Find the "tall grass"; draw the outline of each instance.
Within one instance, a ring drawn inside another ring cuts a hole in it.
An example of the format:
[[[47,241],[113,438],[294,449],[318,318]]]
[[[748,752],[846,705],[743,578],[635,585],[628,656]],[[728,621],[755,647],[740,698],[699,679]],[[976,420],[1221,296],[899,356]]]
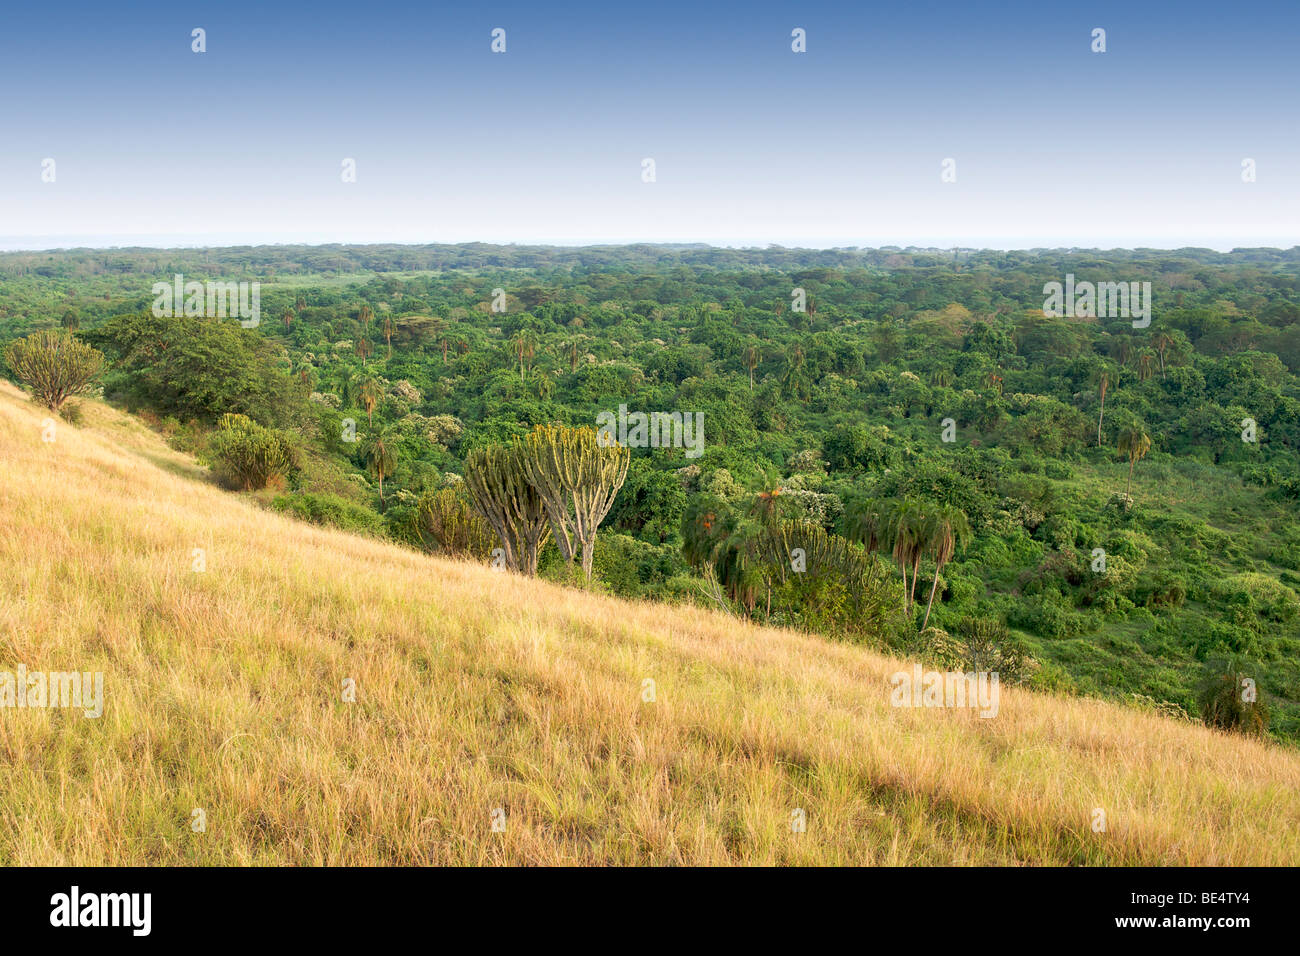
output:
[[[1300,754],[1089,699],[1059,699],[1003,687],[998,716],[983,720],[970,711],[891,708],[888,678],[901,664],[858,648],[746,625],[704,610],[629,603],[413,553],[379,542],[296,522],[204,483],[200,469],[127,417],[88,401],[82,427],[58,423],[55,442],[41,441],[42,413],[7,386],[0,388],[0,669],[104,671],[106,703],[99,720],[66,710],[0,709],[0,861],[9,864],[1292,864],[1300,862]],[[791,832],[794,810],[806,813],[806,833]],[[343,700],[344,679],[355,680],[356,702]],[[1106,831],[1092,830],[1095,809],[1105,811]],[[491,828],[495,809],[504,810],[505,832]],[[203,809],[207,828],[194,832],[194,809]],[[207,570],[194,571],[194,549],[202,549]],[[654,702],[642,700],[646,680],[654,681]]]

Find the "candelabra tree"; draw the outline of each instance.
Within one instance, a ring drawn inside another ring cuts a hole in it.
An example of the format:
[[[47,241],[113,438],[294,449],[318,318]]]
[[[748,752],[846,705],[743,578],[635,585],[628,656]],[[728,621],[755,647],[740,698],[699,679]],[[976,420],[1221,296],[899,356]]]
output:
[[[580,548],[583,573],[587,581],[591,579],[597,528],[608,512],[626,477],[630,459],[630,450],[615,443],[604,444],[592,427],[574,428],[555,425],[541,425],[528,434],[522,444],[524,469],[528,480],[540,496],[562,558],[570,565]]]
[[[521,444],[506,446],[492,446],[474,450],[467,456],[465,466],[465,483],[473,505],[493,529],[501,543],[503,559],[507,568],[532,576],[536,574],[539,554],[550,533],[547,516],[540,493],[528,482],[523,463],[525,453]]]

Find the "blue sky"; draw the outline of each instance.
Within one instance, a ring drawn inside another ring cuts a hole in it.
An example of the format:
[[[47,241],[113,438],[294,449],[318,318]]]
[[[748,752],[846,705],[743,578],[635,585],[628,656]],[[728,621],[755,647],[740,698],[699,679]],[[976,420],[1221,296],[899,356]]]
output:
[[[10,7],[0,48],[0,246],[289,242],[554,242],[689,241],[733,245],[1202,246],[1294,245],[1300,241],[1299,3],[1013,2],[528,4],[344,3],[146,3]],[[791,52],[791,29],[807,30],[807,53]],[[507,53],[491,53],[491,30],[506,29]],[[207,53],[190,52],[194,27],[207,30]],[[1105,54],[1089,49],[1095,27],[1107,30]],[[341,182],[343,159],[356,159],[357,182]],[[956,160],[956,183],[940,181],[943,159]],[[1258,181],[1242,183],[1241,162],[1255,159]],[[55,160],[55,182],[40,181],[45,158]],[[641,181],[645,158],[655,160],[656,182]]]

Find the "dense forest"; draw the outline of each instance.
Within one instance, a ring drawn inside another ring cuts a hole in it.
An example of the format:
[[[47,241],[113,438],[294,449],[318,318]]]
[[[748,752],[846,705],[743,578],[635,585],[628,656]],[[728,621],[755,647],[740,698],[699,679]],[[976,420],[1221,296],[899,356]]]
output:
[[[6,377],[29,385],[35,347],[3,347],[48,330],[73,339],[104,398],[134,412],[213,468],[214,478],[281,511],[429,550],[493,562],[504,544],[509,568],[642,599],[699,602],[756,620],[874,644],[953,666],[990,668],[1044,690],[1113,697],[1144,707],[1300,742],[1300,250],[1119,250],[721,249],[704,246],[540,247],[470,246],[289,246],[183,250],[86,250],[0,254],[0,347]],[[608,495],[573,539],[553,511],[563,489],[535,502],[535,562],[519,560],[486,500],[546,486],[546,460]],[[153,286],[174,279],[260,282],[260,322],[153,315]],[[1150,282],[1152,319],[1045,316],[1044,287],[1069,276],[1080,282]],[[622,462],[588,439],[603,415],[685,415],[700,423],[699,444],[634,442]],[[1221,690],[1246,678],[1258,685],[1259,706],[1226,714]],[[59,409],[75,425],[76,399]]]

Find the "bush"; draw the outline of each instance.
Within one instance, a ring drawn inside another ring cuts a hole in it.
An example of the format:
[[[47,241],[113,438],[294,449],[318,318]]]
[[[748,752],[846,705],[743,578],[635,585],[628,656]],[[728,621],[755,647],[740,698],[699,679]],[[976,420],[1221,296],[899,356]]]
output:
[[[227,414],[222,417],[218,430],[211,443],[211,450],[219,472],[226,480],[243,490],[260,490],[273,481],[284,479],[297,465],[296,450],[284,434],[259,425],[243,415]]]
[[[1051,599],[1051,592],[1046,592],[1012,608],[1008,616],[1008,623],[1047,638],[1063,639],[1076,636],[1088,630],[1089,622],[1087,618]]]
[[[34,399],[56,413],[68,398],[86,390],[103,369],[104,357],[99,351],[75,339],[65,332],[41,331],[10,344],[6,350],[6,361],[14,376],[31,390]]]
[[[425,550],[436,553],[486,560],[499,543],[490,526],[471,506],[466,496],[455,488],[448,487],[440,490],[427,492],[419,498],[414,517],[414,521],[418,539]]]
[[[272,503],[274,509],[314,524],[331,526],[352,532],[378,536],[382,531],[383,521],[374,511],[334,495],[296,492],[276,497]]]
[[[965,647],[967,669],[971,671],[997,672],[1000,680],[1009,682],[1021,679],[1032,666],[1032,660],[1024,643],[1019,639],[1010,635],[1005,625],[1000,621],[984,618],[967,617],[962,620],[957,629],[957,637]]]
[[[1216,590],[1226,604],[1241,606],[1246,612],[1244,618],[1248,620],[1253,618],[1282,623],[1293,621],[1300,612],[1300,597],[1288,586],[1265,574],[1249,572],[1230,576],[1223,581]]]
[[[1259,695],[1253,679],[1249,676],[1244,659],[1238,656],[1211,660],[1208,664],[1198,691],[1198,698],[1203,720],[1207,726],[1259,736],[1267,729],[1269,717],[1267,705]]]
[[[75,426],[81,423],[83,415],[83,407],[82,403],[76,402],[67,402],[58,409],[59,416],[66,422]]]

